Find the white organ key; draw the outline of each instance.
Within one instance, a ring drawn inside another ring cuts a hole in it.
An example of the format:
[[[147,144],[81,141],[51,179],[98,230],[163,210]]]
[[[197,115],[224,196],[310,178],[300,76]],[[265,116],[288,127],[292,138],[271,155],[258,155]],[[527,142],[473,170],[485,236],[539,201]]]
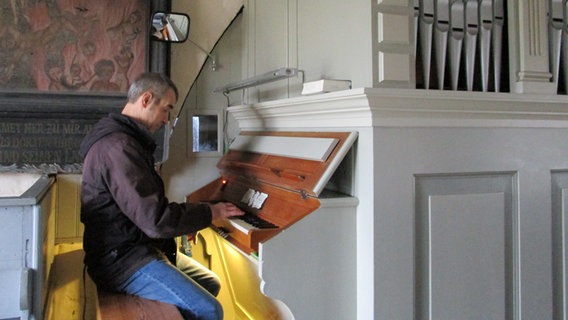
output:
[[[475,68],[475,59],[477,47],[478,21],[478,4],[477,0],[466,0],[465,7],[465,48],[466,60],[466,76],[467,90],[472,92],[473,88],[473,80]]]
[[[434,31],[434,35],[436,52],[436,61],[438,81],[438,88],[443,91],[444,88],[445,65],[447,50],[447,43],[449,27],[449,18],[450,20],[449,11],[449,0],[436,0],[436,27]]]
[[[454,0],[450,6],[450,40],[449,44],[451,77],[452,89],[457,90],[458,85],[461,56],[461,51],[464,34],[464,4],[462,0]]]
[[[233,227],[238,230],[245,234],[247,234],[252,230],[259,229],[240,219],[236,218],[232,219],[228,219],[228,220]]]
[[[492,0],[481,0],[479,9],[480,15],[480,39],[481,67],[482,89],[484,92],[488,91],[488,83],[489,75],[491,35],[493,24],[493,11]]]

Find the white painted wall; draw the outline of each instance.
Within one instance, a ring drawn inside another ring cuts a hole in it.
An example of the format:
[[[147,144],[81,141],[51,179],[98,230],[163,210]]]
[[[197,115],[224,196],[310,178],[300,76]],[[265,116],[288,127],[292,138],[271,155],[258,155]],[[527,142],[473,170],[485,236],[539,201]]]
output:
[[[213,180],[218,176],[218,171],[215,166],[220,157],[216,156],[200,157],[193,157],[191,151],[191,136],[189,122],[190,114],[204,110],[208,112],[223,111],[227,103],[225,97],[221,94],[212,94],[215,87],[221,83],[240,79],[241,71],[241,57],[238,53],[242,51],[242,17],[235,17],[242,6],[242,1],[235,0],[227,1],[210,1],[174,1],[172,11],[189,13],[191,20],[189,38],[206,50],[212,50],[217,65],[216,69],[212,71],[212,59],[190,42],[185,42],[181,44],[172,44],[171,76],[180,91],[180,98],[178,102],[179,118],[170,141],[169,160],[163,165],[162,172],[166,185],[168,196],[172,201],[184,201],[187,194]],[[222,34],[224,39],[213,49]],[[235,19],[228,31],[224,29]]]
[[[523,130],[523,137],[515,137],[513,127],[548,128],[566,127],[562,97],[550,96],[550,85],[547,80],[546,36],[542,34],[546,13],[544,2],[533,1],[521,2],[509,0],[511,89],[518,93],[535,93],[528,102],[514,94],[494,95],[434,92],[423,90],[372,91],[371,114],[359,114],[364,97],[350,102],[354,114],[338,119],[320,110],[316,119],[309,108],[322,107],[337,100],[298,104],[294,99],[300,96],[300,79],[285,80],[230,94],[230,105],[251,104],[253,109],[250,118],[260,122],[244,126],[261,129],[279,127],[294,128],[337,127],[337,124],[321,124],[316,121],[345,121],[345,127],[358,126],[359,134],[358,174],[354,192],[360,201],[357,225],[358,319],[411,319],[415,316],[412,304],[415,298],[413,273],[414,269],[413,215],[420,214],[414,211],[412,177],[424,173],[449,174],[518,171],[523,181],[530,170],[516,164],[531,155],[523,150],[522,142],[533,130]],[[284,66],[297,67],[305,71],[306,81],[325,77],[353,80],[353,88],[384,87],[413,88],[413,40],[410,0],[306,1],[247,0],[243,14],[227,31],[214,51],[220,69],[213,72],[206,65],[192,89],[185,108],[221,110],[229,104],[223,95],[211,92],[213,88]],[[515,250],[526,249],[506,272],[530,272],[517,279],[515,292],[506,291],[516,299],[512,319],[550,319],[551,289],[550,274],[539,273],[537,264],[527,257],[544,260],[544,269],[551,270],[550,258],[542,259],[542,252],[550,252],[549,218],[538,219],[538,215],[549,196],[540,193],[537,202],[532,202],[530,193],[533,188],[528,185],[522,193],[524,209],[514,212],[521,218],[522,234]],[[187,152],[187,132],[184,112],[172,140],[172,153],[164,168],[170,197],[177,200],[189,192],[200,187],[216,174],[216,158],[191,158]],[[451,139],[454,133],[460,140],[490,145],[494,153],[501,152],[502,163],[496,162],[491,154],[481,154],[483,163],[456,161],[451,151],[433,152],[444,145],[437,145],[424,149],[424,143],[455,143],[461,154],[471,154],[467,147]],[[459,126],[465,123],[487,140],[486,127],[505,126],[504,134],[489,134],[491,140],[503,136],[515,140],[516,148],[505,150],[508,141],[478,141],[468,135],[469,129],[439,129],[445,126]],[[551,164],[545,156],[530,164],[542,172],[555,168],[565,170],[566,165]],[[275,119],[265,112],[276,106],[270,101],[284,101],[291,105]],[[387,167],[400,164],[396,157],[384,153],[392,150],[406,158],[402,166],[392,171]],[[537,147],[552,137],[544,130],[532,147]],[[418,129],[406,134],[406,127],[432,127],[436,130]],[[396,189],[388,182],[389,178],[398,179]],[[174,52],[175,58],[182,58],[182,54]],[[543,189],[546,180],[538,180]],[[537,56],[532,50],[540,47]],[[233,123],[230,132],[237,131]],[[186,74],[180,67],[176,72]],[[433,139],[441,134],[443,139]]]

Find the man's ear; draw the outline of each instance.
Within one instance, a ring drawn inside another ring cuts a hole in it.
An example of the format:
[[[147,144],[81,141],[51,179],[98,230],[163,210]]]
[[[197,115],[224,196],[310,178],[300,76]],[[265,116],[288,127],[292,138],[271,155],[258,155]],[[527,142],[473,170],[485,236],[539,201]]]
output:
[[[151,101],[153,97],[151,92],[147,91],[142,94],[141,99],[143,107],[147,107]]]

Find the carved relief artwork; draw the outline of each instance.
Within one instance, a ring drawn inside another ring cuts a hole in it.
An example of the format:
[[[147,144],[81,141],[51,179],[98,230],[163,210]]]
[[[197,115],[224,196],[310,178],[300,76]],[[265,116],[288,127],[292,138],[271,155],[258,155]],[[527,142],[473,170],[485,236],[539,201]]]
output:
[[[78,0],[0,0],[0,91],[37,91],[88,92],[125,92],[133,78],[147,69],[146,52],[148,46],[146,32],[148,22],[146,18],[149,14],[149,1],[115,0],[98,1]]]

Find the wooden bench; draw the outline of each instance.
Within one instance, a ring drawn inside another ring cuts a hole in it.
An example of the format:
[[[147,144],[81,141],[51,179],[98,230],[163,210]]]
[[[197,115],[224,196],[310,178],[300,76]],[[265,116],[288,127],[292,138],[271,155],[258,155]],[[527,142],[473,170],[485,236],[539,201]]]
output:
[[[112,293],[101,291],[97,291],[98,298],[97,315],[97,320],[150,320],[184,320],[179,311],[174,305],[146,299],[131,295]]]
[[[130,295],[110,293],[99,291],[88,275],[83,273],[83,262],[84,254],[81,243],[67,243],[57,245],[54,251],[55,257],[51,270],[48,296],[46,300],[46,311],[44,315],[44,320],[79,319],[117,320],[125,319],[130,320],[158,320],[162,319],[173,320],[183,319],[178,310],[175,306]]]

